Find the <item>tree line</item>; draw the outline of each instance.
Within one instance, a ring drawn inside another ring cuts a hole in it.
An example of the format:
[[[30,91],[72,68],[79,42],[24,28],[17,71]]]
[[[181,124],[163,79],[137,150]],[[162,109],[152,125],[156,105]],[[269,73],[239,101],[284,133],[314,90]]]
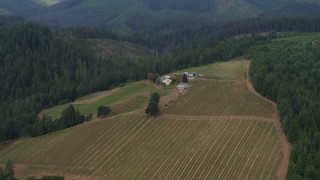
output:
[[[264,18],[248,19],[244,19],[244,20],[228,22],[211,25],[193,26],[190,27],[183,25],[174,28],[168,33],[162,33],[161,29],[170,29],[170,25],[162,24],[153,29],[144,28],[137,32],[134,37],[136,37],[141,40],[142,39],[148,40],[152,44],[145,44],[150,47],[173,52],[183,51],[187,49],[202,48],[214,47],[221,42],[236,36],[249,35],[258,35],[262,33],[270,34],[278,32],[320,32],[320,17],[262,17]]]
[[[292,146],[292,150],[288,172],[287,179],[320,179],[320,87],[320,47],[311,42],[305,43],[302,39],[294,41],[289,41],[273,42],[269,44],[253,47],[249,56],[252,61],[252,66],[250,71],[251,79],[257,91],[267,98],[271,99],[277,103],[280,113],[282,126]]]

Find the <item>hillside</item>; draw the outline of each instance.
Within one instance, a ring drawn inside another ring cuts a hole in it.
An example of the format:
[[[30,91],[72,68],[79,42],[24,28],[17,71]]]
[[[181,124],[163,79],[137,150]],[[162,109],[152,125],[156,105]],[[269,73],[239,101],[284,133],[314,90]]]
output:
[[[265,45],[258,46],[252,49],[250,58],[253,59],[252,64],[251,79],[257,90],[266,97],[278,103],[282,126],[289,140],[292,144],[292,153],[288,170],[288,179],[319,179],[320,175],[320,142],[320,65],[319,56],[320,58],[319,33],[309,34],[294,34],[280,33],[278,38]]]
[[[30,135],[30,130],[22,132],[23,129],[30,129],[39,119],[37,115],[44,107],[49,107],[70,102],[84,95],[99,91],[104,91],[117,86],[128,81],[139,80],[145,78],[147,73],[153,71],[153,62],[151,50],[135,44],[122,41],[111,40],[105,39],[95,40],[83,38],[76,38],[61,31],[52,29],[45,26],[30,24],[17,25],[7,26],[0,28],[0,40],[1,44],[0,61],[0,84],[0,110],[1,122],[0,141],[4,141],[22,136],[26,133]]]
[[[35,2],[31,0],[0,0],[0,15],[20,15],[28,13],[31,13],[32,9],[33,10],[44,8],[42,6]]]
[[[150,60],[154,57],[152,50],[147,48],[140,45],[127,42],[118,40],[104,39],[86,39],[86,40],[93,49],[99,58],[108,58],[112,56],[114,56],[123,57],[133,61],[136,60]]]
[[[198,1],[188,0],[170,1],[166,0],[162,1],[154,0],[119,0],[115,1],[111,0],[67,0],[63,1],[53,0],[35,0],[40,4],[45,6],[38,7],[36,11],[28,11],[29,7],[23,4],[29,3],[28,0],[21,4],[12,4],[8,9],[6,3],[0,4],[3,13],[9,12],[13,15],[22,15],[30,19],[51,24],[62,26],[84,26],[110,28],[116,31],[124,34],[136,32],[169,32],[178,29],[200,27],[221,22],[250,18],[270,16],[315,16],[320,15],[318,10],[320,6],[319,2],[311,0],[307,1],[273,0],[264,1],[250,0],[204,0]]]
[[[86,116],[90,113],[95,115],[98,107],[101,106],[106,106],[110,107],[112,111],[112,115],[122,114],[128,112],[142,108],[147,104],[149,96],[152,92],[157,92],[163,95],[168,93],[173,87],[159,89],[154,85],[144,82],[138,82],[136,83],[132,83],[120,88],[113,89],[109,91],[100,92],[88,95],[84,97],[78,99],[73,102],[53,107],[45,110],[40,113],[40,115],[44,115],[52,117],[54,119],[58,119],[64,109],[65,109],[71,104],[80,111],[80,113]]]
[[[60,3],[66,0],[32,0],[35,2],[40,4],[49,6]]]
[[[197,90],[197,94],[207,97],[208,101],[224,105],[225,99],[213,96],[211,92],[201,90],[219,83],[229,84],[231,80],[249,84],[244,78],[247,68],[247,61],[229,62],[199,68],[199,72],[215,77],[220,76],[221,80],[206,79],[206,84],[199,83],[202,79],[194,80],[190,89],[183,93],[168,107],[161,107],[163,114],[156,118],[149,117],[139,110],[130,113],[92,121],[75,127],[51,134],[22,141],[17,146],[0,152],[0,161],[3,162],[10,158],[16,164],[18,177],[50,175],[63,175],[67,178],[85,179],[89,178],[98,179],[165,179],[173,177],[177,179],[192,179],[196,177],[203,179],[209,179],[213,177],[218,177],[223,179],[244,178],[254,179],[258,178],[269,179],[284,178],[285,174],[288,155],[285,146],[285,139],[282,133],[277,117],[256,113],[261,111],[276,114],[276,109],[272,103],[256,94],[251,89],[245,89],[238,93],[238,98],[243,100],[243,102],[232,100],[226,108],[225,114],[213,113],[205,110],[202,116],[183,114],[178,114],[174,112],[188,112],[178,104],[192,105],[196,107],[200,104],[197,97],[193,98],[188,95]],[[234,107],[240,106],[245,102],[254,103],[256,102],[246,98],[248,93],[265,102],[255,104],[256,111],[248,116],[246,109],[240,110],[238,114],[234,114]],[[218,93],[223,97],[229,97],[233,92],[223,90]],[[216,73],[209,68],[229,69],[231,72],[221,71]],[[215,112],[219,111],[219,106],[207,107]],[[171,93],[162,97],[169,98],[175,93]],[[223,77],[232,77],[237,80],[232,80]],[[231,85],[231,89],[237,89],[237,86]]]

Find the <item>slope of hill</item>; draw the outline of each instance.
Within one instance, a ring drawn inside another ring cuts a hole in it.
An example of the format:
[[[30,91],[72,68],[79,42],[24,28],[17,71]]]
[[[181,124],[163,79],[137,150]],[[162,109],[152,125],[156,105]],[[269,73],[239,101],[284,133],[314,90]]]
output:
[[[72,101],[79,97],[93,92],[106,90],[131,80],[139,80],[145,77],[148,72],[154,71],[152,57],[150,50],[134,44],[121,41],[107,40],[78,39],[70,35],[44,26],[31,24],[26,24],[22,25],[6,26],[0,28],[0,40],[1,44],[0,61],[0,100],[0,122],[0,141],[4,141],[22,136],[22,130],[28,126],[37,122],[38,118],[37,114],[45,107],[49,107],[54,105],[67,103]],[[29,103],[22,103],[25,101]]]
[[[56,4],[60,3],[66,0],[33,0],[33,1],[38,3],[41,4],[50,6]]]
[[[180,179],[192,179],[196,177],[203,179],[210,179],[214,177],[225,179],[269,179],[284,178],[285,176],[288,153],[284,146],[285,141],[276,117],[265,116],[258,113],[248,117],[245,109],[243,114],[234,114],[233,109],[244,102],[232,101],[225,108],[230,112],[223,115],[218,113],[195,116],[178,115],[163,108],[164,114],[156,118],[149,117],[138,111],[93,121],[52,134],[23,141],[15,147],[0,152],[0,162],[10,159],[15,162],[19,170],[17,174],[21,177],[33,175],[38,176],[60,174],[68,178],[117,179],[165,179],[169,178]],[[206,84],[197,84],[198,80],[194,80],[194,85],[184,94],[180,94],[175,103],[170,104],[169,108],[177,108],[179,103],[192,105],[196,107],[199,103],[197,98],[188,97],[188,93],[192,93],[193,89],[199,89],[198,93],[207,96],[208,100],[219,104],[226,100],[215,96],[211,96],[211,92],[200,90],[217,83],[227,83],[231,80],[222,78],[218,81],[209,79]],[[236,81],[245,82],[244,76],[247,63],[231,62],[217,65],[222,68],[231,69],[231,75],[228,71],[210,72],[210,76],[235,77]],[[265,104],[257,103],[255,109],[261,109],[272,114],[276,113],[275,106],[270,102],[253,93],[253,95],[273,107],[265,109]],[[255,103],[245,98],[246,92],[238,92],[238,98],[246,102]],[[233,95],[231,91],[220,91],[222,97]],[[185,111],[185,108],[179,108],[175,111]],[[208,67],[204,67],[205,72],[209,72]],[[212,109],[219,110],[215,105]],[[237,85],[231,88],[237,89]]]
[[[112,111],[112,115],[120,114],[136,110],[143,107],[147,104],[149,96],[152,92],[157,92],[161,94],[165,94],[171,89],[157,89],[154,85],[143,82],[129,84],[124,87],[119,88],[104,92],[100,92],[86,96],[74,101],[74,102],[61,105],[50,108],[43,111],[39,114],[52,117],[54,119],[58,119],[64,109],[65,109],[71,104],[79,110],[81,114],[86,116],[90,113],[95,115],[98,107],[101,106],[106,106],[110,107]]]
[[[0,0],[0,15],[19,15],[23,14],[28,13],[32,10],[36,9],[40,9],[43,7],[31,0]]]
[[[262,94],[278,103],[283,128],[290,142],[293,143],[287,179],[320,179],[320,84],[320,45],[319,47],[320,37],[318,32],[313,34],[280,34],[280,38],[274,40],[267,44],[253,48],[251,53],[252,63],[251,79],[258,91]]]
[[[94,50],[99,58],[107,58],[111,56],[116,56],[123,57],[129,59],[133,60],[131,61],[138,60],[149,60],[153,58],[153,52],[149,49],[140,45],[127,42],[118,40],[104,39],[86,39],[86,40],[89,44],[91,48],[92,46]]]
[[[270,0],[266,1],[248,0],[202,0],[200,1],[186,0],[173,1],[169,0],[162,1],[154,0],[120,0],[116,1],[110,0],[67,0],[63,1],[51,0],[37,0],[38,3],[44,3],[52,6],[40,7],[34,12],[26,11],[23,15],[28,18],[34,20],[62,26],[82,26],[107,27],[125,33],[140,31],[160,31],[167,32],[178,28],[199,27],[210,24],[247,18],[253,18],[261,16],[299,16],[310,15],[315,16],[320,15],[319,9],[320,5],[317,1],[310,0],[308,1]],[[3,13],[14,11],[13,14],[18,13],[22,6],[12,6],[16,8],[7,9],[5,4],[0,5]],[[17,2],[22,0],[13,0]]]
[[[281,144],[272,123],[256,120],[225,118],[227,119],[213,118],[204,120],[195,118],[191,119],[163,118],[154,119],[143,116],[133,115],[129,116],[120,116],[85,124],[62,132],[24,141],[11,150],[0,154],[1,163],[9,158],[14,161],[15,165],[19,170],[16,177],[51,175],[62,175],[69,179],[73,177],[77,179],[165,179],[169,177],[176,179],[192,179],[197,176],[207,180],[212,177],[229,178],[251,178],[276,179],[278,167],[282,157]]]

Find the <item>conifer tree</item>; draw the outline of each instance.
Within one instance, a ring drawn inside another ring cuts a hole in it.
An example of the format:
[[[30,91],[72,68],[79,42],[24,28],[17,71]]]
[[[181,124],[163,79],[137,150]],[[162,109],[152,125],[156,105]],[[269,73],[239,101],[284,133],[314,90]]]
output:
[[[183,74],[182,78],[182,82],[185,83],[189,82],[188,81],[187,75],[185,74]]]
[[[9,160],[8,160],[5,167],[4,174],[6,180],[12,180],[16,179],[14,178],[15,174],[14,171],[14,167],[13,163]]]
[[[99,108],[98,106],[97,113],[98,118],[99,117],[103,117],[108,115],[109,113],[110,115],[111,109],[108,107],[104,106],[100,106]]]
[[[151,94],[151,95],[147,109],[146,108],[145,113],[152,116],[156,116],[160,114],[160,111],[158,105],[160,101],[160,97],[158,93],[155,93]]]

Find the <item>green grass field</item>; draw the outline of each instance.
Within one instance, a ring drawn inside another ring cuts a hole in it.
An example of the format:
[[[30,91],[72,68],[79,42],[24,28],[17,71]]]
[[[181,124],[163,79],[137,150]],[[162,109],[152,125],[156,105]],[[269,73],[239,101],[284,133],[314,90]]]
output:
[[[10,159],[20,166],[22,174],[33,174],[44,175],[48,172],[65,176],[74,175],[95,179],[213,179],[259,179],[276,179],[277,170],[282,157],[281,145],[276,131],[271,122],[253,120],[228,118],[224,119],[199,119],[159,118],[155,119],[144,116],[119,116],[92,122],[56,133],[24,141],[12,150],[0,152],[0,162]]]
[[[290,41],[307,42],[311,42],[315,40],[319,40],[320,38],[320,34],[318,33],[310,33],[306,34],[302,33],[279,33],[278,37],[279,36],[288,36],[286,37],[278,38],[273,40],[273,42],[286,41]]]
[[[89,113],[96,114],[96,111],[99,106],[109,106],[113,111],[112,113],[113,115],[131,111],[143,107],[147,103],[150,96],[150,93],[154,92],[158,92],[163,95],[164,94],[171,90],[169,89],[158,89],[153,85],[142,82],[134,83],[125,86],[101,98],[96,101],[82,104],[72,103],[74,107],[78,109],[82,115],[88,115]],[[59,118],[63,110],[67,108],[70,104],[69,102],[68,104],[64,104],[47,109],[39,114],[49,116],[55,119]],[[79,99],[83,101],[87,99],[94,98],[95,96],[99,96],[99,94],[95,94],[93,95],[89,95]],[[123,109],[119,108],[122,104],[128,107]],[[136,99],[136,101],[131,99]]]

